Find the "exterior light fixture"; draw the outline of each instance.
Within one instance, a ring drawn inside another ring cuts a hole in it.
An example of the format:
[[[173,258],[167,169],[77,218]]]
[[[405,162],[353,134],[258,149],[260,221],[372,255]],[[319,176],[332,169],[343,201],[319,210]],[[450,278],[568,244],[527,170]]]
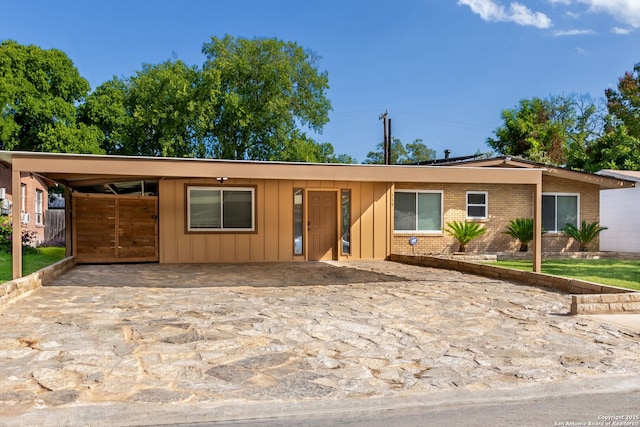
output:
[[[223,183],[229,179],[226,177],[219,177],[215,179],[217,179],[217,181],[221,184],[225,184]]]

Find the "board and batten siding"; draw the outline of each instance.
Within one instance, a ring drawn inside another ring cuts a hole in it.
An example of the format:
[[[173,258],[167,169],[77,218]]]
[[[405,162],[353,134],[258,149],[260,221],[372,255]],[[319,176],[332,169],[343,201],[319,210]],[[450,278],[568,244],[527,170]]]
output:
[[[391,252],[391,237],[390,233],[392,185],[385,183],[361,182],[238,179],[230,178],[223,184],[222,188],[255,186],[256,215],[255,220],[256,231],[249,233],[186,233],[186,186],[191,185],[202,185],[221,186],[216,179],[164,179],[159,182],[160,263],[180,263],[306,261],[306,255],[294,255],[293,240],[293,194],[295,187],[308,191],[335,191],[337,200],[336,216],[340,225],[340,190],[347,189],[351,191],[351,255],[342,255],[338,246],[339,259],[385,259]],[[305,193],[304,225],[307,220],[306,204],[307,198]],[[340,237],[336,235],[336,246]]]

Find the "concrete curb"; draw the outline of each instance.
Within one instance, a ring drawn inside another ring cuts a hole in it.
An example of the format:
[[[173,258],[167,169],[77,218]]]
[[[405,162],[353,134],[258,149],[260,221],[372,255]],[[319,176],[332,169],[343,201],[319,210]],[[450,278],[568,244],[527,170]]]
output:
[[[227,401],[167,404],[131,403],[106,403],[98,405],[73,404],[63,408],[45,408],[4,419],[0,424],[4,426],[41,425],[82,425],[105,426],[169,425],[277,419],[291,419],[328,414],[359,414],[414,409],[431,410],[439,408],[478,406],[505,403],[593,394],[640,392],[640,375],[628,376],[612,376],[539,384],[512,389],[488,390],[454,390],[415,394],[386,398],[292,401]]]

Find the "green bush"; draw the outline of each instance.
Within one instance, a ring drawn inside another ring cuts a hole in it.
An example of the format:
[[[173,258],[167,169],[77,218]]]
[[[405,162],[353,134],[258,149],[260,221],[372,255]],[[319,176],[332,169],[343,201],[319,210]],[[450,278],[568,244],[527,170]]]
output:
[[[0,251],[7,252],[11,252],[13,239],[13,229],[11,221],[8,216],[0,216]],[[23,250],[28,251],[33,250],[33,244],[37,234],[33,231],[22,230],[22,244]]]
[[[600,232],[605,230],[609,227],[600,226],[598,221],[588,224],[583,220],[579,229],[574,224],[566,224],[562,231],[566,233],[580,244],[579,250],[583,253],[589,250],[587,245],[599,236]]]
[[[486,229],[477,223],[462,221],[454,221],[446,224],[445,231],[454,237],[459,242],[459,252],[466,252],[466,245],[472,240],[486,233]]]
[[[507,228],[503,233],[517,239],[520,243],[520,252],[527,252],[529,243],[534,239],[534,220],[531,218],[515,218],[517,219],[511,220]],[[546,233],[546,230],[542,230],[542,234]]]

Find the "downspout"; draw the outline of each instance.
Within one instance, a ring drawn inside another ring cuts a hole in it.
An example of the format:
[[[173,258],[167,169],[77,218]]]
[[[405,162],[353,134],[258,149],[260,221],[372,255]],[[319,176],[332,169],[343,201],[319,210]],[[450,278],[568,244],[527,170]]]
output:
[[[22,204],[21,195],[21,175],[20,170],[15,169],[15,164],[12,168],[12,195],[13,197],[12,212],[12,275],[13,279],[17,279],[22,277],[22,249],[21,208]]]
[[[534,196],[534,229],[533,252],[533,272],[541,273],[542,251],[542,170],[539,170],[538,180],[535,185]]]

